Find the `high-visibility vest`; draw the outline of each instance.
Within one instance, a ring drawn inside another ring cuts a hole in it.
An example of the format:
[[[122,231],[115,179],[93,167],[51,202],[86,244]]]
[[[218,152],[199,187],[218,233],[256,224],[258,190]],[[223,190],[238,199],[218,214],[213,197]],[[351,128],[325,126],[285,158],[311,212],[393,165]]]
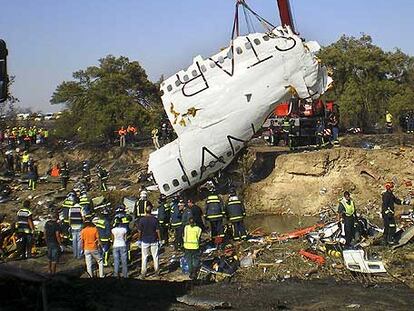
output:
[[[98,230],[99,236],[99,240],[102,242],[109,242],[110,240],[111,235],[110,228],[110,224],[108,220],[104,218],[102,218],[97,221],[96,222],[95,224]]]
[[[91,203],[91,202],[88,197],[81,197],[79,200],[79,204],[82,206],[86,205],[90,205]]]
[[[386,116],[386,122],[388,123],[392,123],[392,121],[393,117],[391,113],[387,113]]]
[[[145,216],[146,212],[145,212],[147,207],[149,203],[149,201],[147,200],[143,200],[139,199],[137,203],[136,212],[135,216],[138,217],[140,217]]]
[[[72,206],[73,208],[74,202],[72,201],[67,199],[63,202],[62,206],[62,210],[63,218],[64,222],[69,222],[69,210]]]
[[[32,214],[30,210],[29,209],[21,208],[17,213],[17,221],[16,226],[17,232],[21,233],[25,233],[29,234],[33,232],[32,231],[29,225],[29,219]]]
[[[52,167],[51,173],[51,177],[59,177],[60,173],[60,170],[58,166],[53,166],[55,167]]]
[[[341,201],[341,202],[345,209],[345,214],[346,216],[350,216],[354,215],[355,211],[355,208],[353,200],[352,201],[351,199],[349,204],[345,198],[344,197]]]
[[[214,219],[223,218],[224,212],[223,208],[222,203],[218,195],[210,195],[207,197],[206,204],[206,218],[210,220]]]
[[[30,158],[30,155],[28,154],[23,154],[22,159],[22,163],[26,163],[29,162]]]
[[[118,133],[120,136],[124,136],[126,134],[126,130],[122,129],[121,128],[118,132]]]
[[[201,228],[195,225],[191,226],[192,225],[186,225],[184,229],[184,235],[183,239],[184,243],[184,248],[187,249],[191,250],[195,250],[199,249],[199,240],[202,231]]]

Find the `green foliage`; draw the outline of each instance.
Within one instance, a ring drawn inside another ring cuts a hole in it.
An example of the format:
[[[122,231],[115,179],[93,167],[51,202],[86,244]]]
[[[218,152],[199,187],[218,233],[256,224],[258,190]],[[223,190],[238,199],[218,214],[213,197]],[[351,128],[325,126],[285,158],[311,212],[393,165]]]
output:
[[[334,88],[326,93],[326,97],[338,101],[342,127],[357,126],[365,128],[371,127],[376,123],[384,123],[385,110],[390,110],[395,116],[399,115],[403,109],[414,106],[414,65],[414,59],[405,54],[398,49],[392,52],[386,52],[372,43],[372,37],[363,34],[360,38],[350,37],[344,35],[336,42],[322,49],[319,55],[323,63],[333,69]]]
[[[112,138],[118,128],[129,124],[137,126],[140,133],[148,132],[155,124],[156,120],[162,111],[161,101],[158,86],[149,80],[144,70],[137,61],[131,61],[126,57],[116,57],[109,55],[99,60],[99,66],[92,66],[72,74],[75,81],[64,81],[56,89],[51,100],[51,104],[66,104],[69,109],[57,122],[56,135],[63,137],[70,137],[76,133],[82,141],[95,142]]]

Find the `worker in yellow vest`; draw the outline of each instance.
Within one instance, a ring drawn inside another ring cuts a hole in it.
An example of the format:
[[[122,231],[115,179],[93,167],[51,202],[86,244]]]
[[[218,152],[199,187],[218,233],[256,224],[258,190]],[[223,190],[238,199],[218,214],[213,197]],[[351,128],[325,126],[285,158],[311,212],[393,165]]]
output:
[[[189,224],[185,226],[184,231],[183,244],[185,251],[185,257],[188,264],[191,280],[196,278],[200,260],[199,246],[200,236],[201,238],[202,229],[195,224],[193,217],[189,217]]]
[[[338,208],[338,213],[344,224],[345,238],[346,243],[345,244],[345,248],[349,248],[351,245],[351,243],[355,236],[355,229],[356,211],[354,201],[352,200],[348,191],[344,191],[344,197],[340,201]]]
[[[387,131],[388,133],[392,133],[393,131],[393,118],[392,114],[388,111],[386,111],[386,116],[385,114],[386,121],[386,125]]]

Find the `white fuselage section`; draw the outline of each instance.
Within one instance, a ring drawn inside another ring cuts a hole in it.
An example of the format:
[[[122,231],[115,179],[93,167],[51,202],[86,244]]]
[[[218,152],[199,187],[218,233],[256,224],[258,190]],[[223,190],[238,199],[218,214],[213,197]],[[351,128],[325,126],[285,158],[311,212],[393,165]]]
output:
[[[217,171],[227,166],[234,158],[238,152],[260,127],[277,104],[289,98],[293,92],[302,98],[317,98],[327,89],[328,79],[325,68],[320,65],[314,53],[319,47],[315,42],[305,44],[287,28],[278,28],[269,34],[257,33],[235,38],[232,45],[213,56],[205,60],[200,56],[195,57],[192,65],[185,71],[181,71],[164,81],[161,86],[163,104],[169,118],[179,138],[150,154],[148,171],[152,172],[162,194],[169,195],[184,190],[204,181]]]

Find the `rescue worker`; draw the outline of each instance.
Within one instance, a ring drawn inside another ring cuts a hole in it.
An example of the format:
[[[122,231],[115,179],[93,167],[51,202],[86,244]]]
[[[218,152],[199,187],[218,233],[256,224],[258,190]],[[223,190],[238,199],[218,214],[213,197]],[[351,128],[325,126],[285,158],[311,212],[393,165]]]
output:
[[[235,190],[233,188],[230,192],[228,202],[226,206],[226,213],[228,221],[232,224],[233,238],[236,241],[247,238],[247,234],[243,220],[246,214],[244,207]]]
[[[38,167],[33,164],[34,165],[30,165],[29,168],[27,175],[28,181],[28,189],[34,191],[36,188],[38,177],[37,168]]]
[[[384,224],[384,229],[383,236],[385,244],[392,245],[396,243],[395,239],[396,227],[395,215],[394,204],[400,205],[405,203],[396,197],[393,192],[394,186],[393,182],[387,182],[385,186],[386,191],[382,193],[382,216]]]
[[[123,125],[118,131],[118,133],[120,141],[120,147],[123,148],[126,146],[126,136],[127,132],[124,128]]]
[[[154,128],[151,132],[151,135],[153,143],[155,148],[158,149],[160,148],[159,140],[158,135],[159,137],[159,132],[158,128]]]
[[[290,146],[290,142],[289,137],[291,125],[288,117],[286,116],[283,120],[282,126],[284,138],[285,146]]]
[[[183,238],[183,228],[182,221],[183,205],[180,205],[179,202],[180,201],[179,196],[175,196],[171,204],[171,227],[174,231],[174,246],[175,250],[179,250],[182,248]]]
[[[68,164],[67,162],[63,162],[61,167],[60,174],[62,189],[65,190],[66,190],[69,179],[69,171]]]
[[[190,278],[192,279],[196,278],[200,260],[199,245],[202,229],[195,224],[194,220],[191,216],[189,219],[189,224],[185,226],[184,231],[183,243],[185,252],[185,256],[189,269],[190,274]]]
[[[163,244],[167,244],[169,239],[169,229],[171,212],[170,205],[167,201],[166,197],[164,194],[160,194],[160,196],[158,202],[159,206],[158,207],[158,218],[160,230],[160,237],[161,241]]]
[[[385,120],[386,118],[386,128],[388,133],[392,133],[393,131],[393,118],[392,114],[388,111],[386,111]]]
[[[109,216],[109,212],[107,209],[103,209],[103,210],[99,218],[95,221],[94,222],[98,230],[99,235],[99,239],[102,250],[103,260],[104,266],[108,266],[109,254],[111,239],[110,241],[111,235],[111,225]]]
[[[82,164],[82,177],[85,181],[87,185],[89,185],[91,180],[90,174],[90,170],[89,161],[83,161]]]
[[[345,191],[343,197],[340,201],[338,208],[338,217],[342,220],[344,224],[345,238],[345,248],[349,248],[355,236],[355,229],[356,213],[355,204],[353,200],[352,200],[348,191]]]
[[[81,207],[82,215],[84,217],[91,216],[92,214],[92,203],[88,196],[86,191],[84,190],[82,190],[79,199],[79,203]]]
[[[134,220],[135,221],[139,221],[139,219],[145,216],[145,213],[147,206],[151,206],[151,208],[153,207],[152,203],[148,200],[147,196],[147,192],[144,190],[143,189],[140,193],[140,197],[137,203],[135,204],[133,212]]]
[[[21,209],[19,209],[17,213],[16,232],[21,241],[19,253],[21,259],[25,259],[31,257],[32,242],[33,238],[33,234],[35,229],[32,217],[32,213],[30,209],[30,201],[25,200]]]
[[[75,203],[72,207],[69,208],[69,223],[71,231],[72,241],[72,248],[73,254],[75,259],[80,259],[82,258],[81,249],[81,231],[83,227],[83,219],[81,209],[81,207],[79,203]]]
[[[70,232],[69,217],[69,209],[74,206],[77,201],[77,197],[75,193],[73,191],[68,194],[66,198],[62,204],[62,216],[63,220],[62,227],[62,234],[65,239],[69,240],[70,239],[69,230]]]
[[[209,191],[212,192],[208,196],[206,201],[205,212],[205,216],[206,220],[210,223],[211,235],[211,239],[213,240],[220,236],[220,238],[224,237],[223,219],[225,214],[223,202],[217,194],[214,188]]]
[[[99,184],[100,190],[106,192],[107,190],[107,186],[106,184],[109,177],[109,173],[106,169],[99,165],[97,168],[98,170],[98,175],[97,173],[99,180]]]
[[[24,151],[22,157],[22,171],[23,173],[27,173],[28,171],[28,166],[30,158],[30,156],[28,152],[29,151]]]
[[[189,224],[189,220],[190,218],[194,218],[192,214],[192,211],[185,202],[184,200],[180,200],[179,205],[180,203],[183,207],[182,218],[182,226],[184,227]]]

